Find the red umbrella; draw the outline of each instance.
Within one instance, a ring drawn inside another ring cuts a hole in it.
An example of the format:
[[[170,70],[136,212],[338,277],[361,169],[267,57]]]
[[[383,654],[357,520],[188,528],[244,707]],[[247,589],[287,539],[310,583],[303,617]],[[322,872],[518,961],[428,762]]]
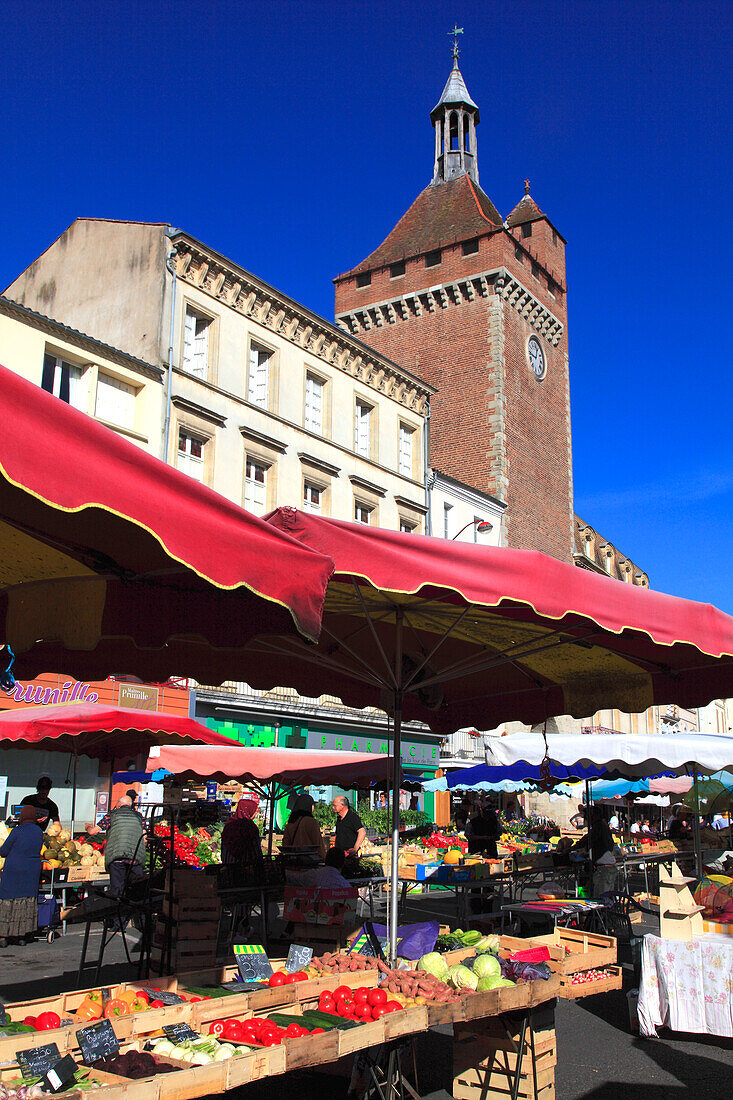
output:
[[[118,669],[161,682],[171,674],[188,674],[211,683],[236,674],[236,657],[254,636],[271,633],[318,636],[325,589],[332,563],[86,416],[1,366],[2,426],[0,433],[0,616],[0,638],[21,655],[24,675],[62,668],[78,678],[101,678]]]
[[[292,509],[279,509],[266,518],[275,526],[335,560],[335,571],[327,593],[321,638],[317,647],[305,647],[295,639],[264,639],[253,647],[267,656],[269,677],[309,695],[334,694],[353,706],[379,705],[394,713],[394,758],[399,761],[402,718],[419,719],[443,735],[465,727],[489,728],[514,719],[532,725],[563,713],[584,718],[607,706],[637,713],[656,703],[674,702],[690,708],[733,693],[733,620],[716,609],[602,577],[535,552],[476,546],[322,518]],[[396,879],[399,777],[396,773],[393,804],[393,874]],[[396,890],[393,883],[392,925],[396,928]]]
[[[204,745],[232,748],[231,740],[186,717],[153,711],[103,706],[98,703],[79,703],[23,708],[0,713],[0,748],[23,747],[54,750],[106,760],[122,757],[133,757],[157,745]]]

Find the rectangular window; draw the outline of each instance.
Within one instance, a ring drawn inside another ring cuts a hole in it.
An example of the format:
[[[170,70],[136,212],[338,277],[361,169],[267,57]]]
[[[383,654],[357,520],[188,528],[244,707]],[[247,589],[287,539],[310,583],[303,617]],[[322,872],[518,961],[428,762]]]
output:
[[[85,370],[81,367],[66,362],[61,359],[50,354],[45,354],[44,359],[41,384],[43,389],[76,408],[88,412],[86,392]]]
[[[411,523],[401,517],[400,522],[400,531],[403,533],[414,533],[416,525]]]
[[[323,491],[321,487],[311,484],[306,481],[304,484],[304,490],[303,509],[307,511],[320,514],[322,510],[322,501]]]
[[[198,314],[186,307],[184,329],[183,369],[197,377],[206,378],[208,373],[209,353],[209,334],[211,323],[211,319]]]
[[[247,457],[245,467],[245,494],[244,501],[246,509],[256,515],[263,515],[266,511],[267,481],[267,467],[263,464],[257,462]]]
[[[356,284],[357,288],[368,287],[371,283],[371,272],[364,272],[356,275]]]
[[[444,502],[443,523],[443,536],[446,540],[450,538],[450,514],[452,510],[452,505]]]
[[[553,299],[556,295],[556,285],[552,279],[548,278],[548,290]]]
[[[322,380],[307,372],[305,386],[305,406],[304,425],[306,429],[321,435],[323,431],[323,408],[324,384]]]
[[[524,262],[524,254],[522,248],[516,245],[515,250],[515,258],[522,263]]]
[[[477,253],[479,250],[479,245],[478,238],[474,238],[463,242],[462,247],[462,254],[465,256]]]
[[[371,523],[371,517],[372,509],[365,505],[357,501],[355,505],[354,517],[356,522],[362,523],[368,525]]]
[[[270,367],[273,354],[270,350],[260,347],[252,343],[250,349],[248,392],[248,400],[253,404],[261,408],[267,408],[269,399]]]
[[[406,268],[404,260],[390,265],[390,278],[393,279],[404,275]]]
[[[521,225],[522,235],[523,238],[527,238],[532,236],[532,224],[533,223],[529,222]]]
[[[554,246],[556,246],[558,240],[557,236],[557,232],[553,227],[552,234],[552,241]]]
[[[370,406],[357,400],[355,411],[355,435],[354,446],[356,453],[366,457],[370,457],[371,450],[370,427],[371,416],[372,410]]]
[[[135,401],[137,390],[133,387],[111,376],[99,373],[98,378],[95,408],[95,416],[109,423],[132,429],[134,425]]]
[[[425,257],[425,265],[427,268],[435,266],[441,263],[441,249],[436,249],[427,253]]]
[[[532,274],[535,278],[539,278],[540,273],[540,269],[538,263],[532,262]]]
[[[408,477],[413,477],[413,430],[406,425],[400,423],[399,430],[399,473]]]
[[[206,441],[182,429],[179,429],[178,441],[177,468],[199,482],[204,482],[204,450]]]

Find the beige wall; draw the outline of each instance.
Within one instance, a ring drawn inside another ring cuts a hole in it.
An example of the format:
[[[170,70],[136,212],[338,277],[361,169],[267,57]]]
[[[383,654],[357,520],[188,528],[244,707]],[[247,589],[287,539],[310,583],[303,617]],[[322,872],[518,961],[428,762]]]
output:
[[[81,218],[77,220],[7,288],[4,295],[33,310],[156,365],[166,359],[168,334],[162,326],[165,262],[168,251],[165,226]]]
[[[55,330],[53,326],[32,318],[21,320],[4,312],[0,304],[0,364],[40,386],[42,378],[44,356],[48,353],[82,369],[81,403],[77,406],[90,415],[95,415],[99,377],[110,377],[133,387],[136,392],[134,398],[134,416],[131,429],[107,420],[102,421],[119,433],[158,457],[161,453],[164,389],[161,379],[155,379],[105,353],[101,348],[94,350],[69,335]]]
[[[199,434],[212,454],[205,463],[205,481],[217,491],[243,504],[245,454],[268,464],[268,491],[264,511],[284,504],[302,508],[304,478],[324,488],[323,514],[353,520],[355,497],[373,507],[378,526],[398,528],[402,517],[415,525],[417,531],[424,531],[424,499],[423,417],[330,364],[181,279],[177,280],[174,364],[183,363],[184,316],[187,306],[210,320],[208,376],[205,381],[176,367],[173,386],[174,397],[190,404],[173,408],[168,460],[176,462],[179,425]],[[246,401],[250,344],[272,351],[269,408],[262,409]],[[304,427],[306,373],[310,372],[325,383],[322,434],[315,434]],[[366,458],[354,453],[354,420],[357,395],[372,406],[372,458]],[[397,473],[400,422],[413,429],[413,477],[405,477]],[[417,508],[410,508],[403,500],[415,501]],[[355,485],[349,475],[362,479]]]

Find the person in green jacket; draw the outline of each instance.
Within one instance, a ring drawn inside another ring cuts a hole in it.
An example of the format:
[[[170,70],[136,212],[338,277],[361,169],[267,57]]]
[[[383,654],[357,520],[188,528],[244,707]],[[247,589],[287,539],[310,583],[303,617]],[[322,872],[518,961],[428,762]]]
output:
[[[131,797],[125,795],[120,798],[111,813],[104,854],[105,858],[105,867],[110,876],[109,894],[116,897],[122,893],[125,882],[143,876],[145,855],[144,825],[141,816],[133,809]]]

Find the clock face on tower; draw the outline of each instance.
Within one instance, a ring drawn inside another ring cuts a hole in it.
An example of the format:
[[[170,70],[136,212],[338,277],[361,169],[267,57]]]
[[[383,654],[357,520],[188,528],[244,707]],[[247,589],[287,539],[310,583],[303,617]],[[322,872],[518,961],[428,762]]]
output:
[[[544,352],[538,339],[534,335],[529,339],[528,346],[528,353],[530,365],[534,374],[538,380],[542,380],[546,372],[546,362]]]

